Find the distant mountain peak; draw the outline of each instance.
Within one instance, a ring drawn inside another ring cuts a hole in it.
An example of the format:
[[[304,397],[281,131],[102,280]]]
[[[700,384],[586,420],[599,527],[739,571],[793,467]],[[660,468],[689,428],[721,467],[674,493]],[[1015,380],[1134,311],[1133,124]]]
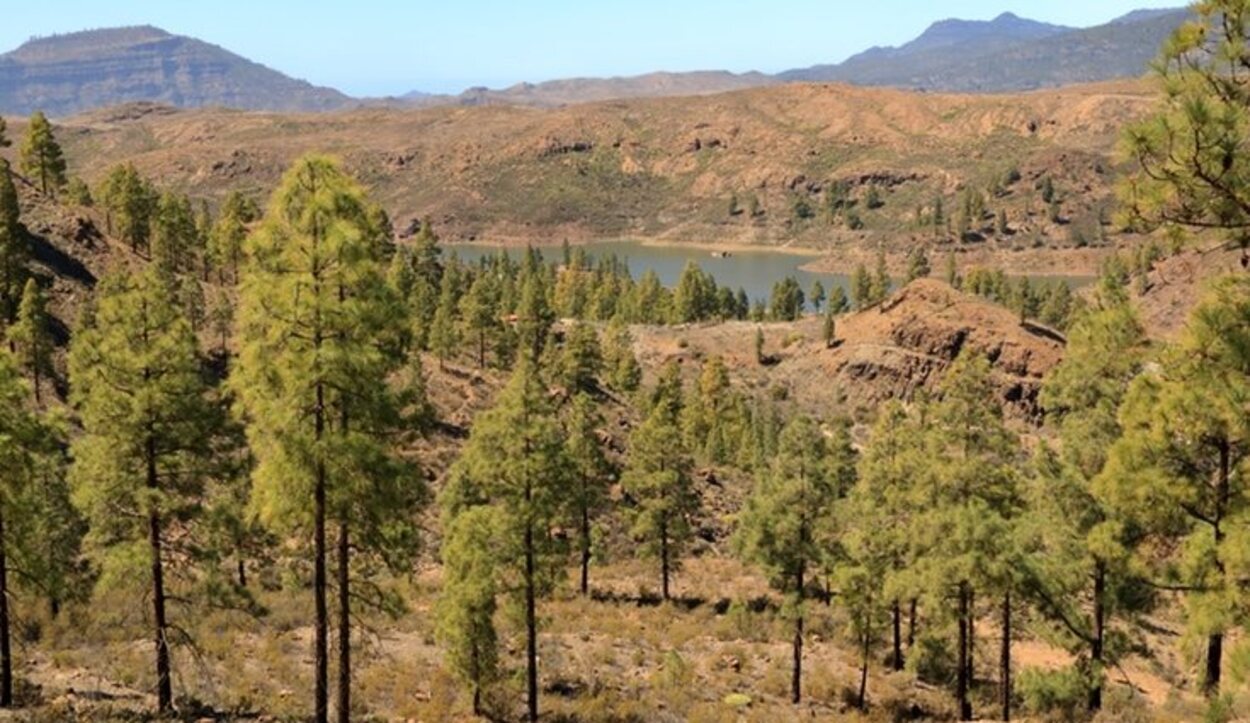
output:
[[[821,65],[783,72],[777,77],[791,81],[849,82],[855,84],[966,92],[1002,92],[1143,75],[1166,37],[1189,15],[1187,9],[1147,9],[1135,11],[1102,25],[1089,28],[1072,28],[1035,21],[1005,11],[989,21],[950,19],[933,23],[916,39],[895,48],[873,48],[834,65]]]
[[[182,107],[214,105],[261,110],[325,110],[346,106],[352,100],[333,89],[319,87],[294,79],[209,43],[193,38],[177,35],[149,24],[82,31],[34,38],[0,57],[0,112],[23,114],[39,109],[57,117],[104,106],[147,101]]]

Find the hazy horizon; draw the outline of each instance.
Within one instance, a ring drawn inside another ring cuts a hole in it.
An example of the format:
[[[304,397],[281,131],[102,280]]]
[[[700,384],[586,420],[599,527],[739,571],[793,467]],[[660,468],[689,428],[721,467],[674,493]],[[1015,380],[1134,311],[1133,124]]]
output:
[[[88,0],[72,0],[44,5],[25,5],[8,14],[0,31],[0,53],[9,51],[33,37],[124,25],[150,25],[210,42],[283,73],[356,96],[400,95],[412,91],[453,94],[475,86],[499,87],[571,77],[629,76],[661,71],[717,70],[774,72],[839,61],[873,46],[898,45],[917,36],[932,23],[947,18],[989,20],[1006,11],[1037,21],[1081,27],[1101,24],[1133,10],[1170,4],[1123,0],[1035,3],[1006,0],[975,0],[934,5],[913,0],[888,0],[860,8],[831,7],[812,0],[793,0],[784,10],[762,0],[737,0],[716,4],[699,0],[678,5],[651,0],[629,3],[612,0],[591,7],[551,0],[511,4],[496,0],[479,0],[452,7],[424,7],[387,0],[366,0],[352,4],[273,2],[262,6],[227,0],[208,7],[143,0],[120,6]]]

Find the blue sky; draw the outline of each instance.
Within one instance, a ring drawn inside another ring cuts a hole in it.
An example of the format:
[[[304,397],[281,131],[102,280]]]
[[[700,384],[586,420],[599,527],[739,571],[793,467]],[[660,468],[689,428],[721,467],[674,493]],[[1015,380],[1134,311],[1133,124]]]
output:
[[[154,24],[172,32],[199,37],[291,75],[358,95],[399,94],[413,89],[452,93],[473,85],[503,86],[524,80],[534,81],[573,76],[629,75],[658,70],[718,69],[775,71],[840,60],[871,45],[896,45],[916,36],[933,21],[949,17],[989,19],[1004,11],[1048,22],[1080,26],[1096,25],[1136,8],[1180,3],[1155,0],[948,1],[918,0],[425,0],[46,0],[40,2],[2,1],[11,7],[0,11],[0,50],[12,49],[32,36],[119,25]]]

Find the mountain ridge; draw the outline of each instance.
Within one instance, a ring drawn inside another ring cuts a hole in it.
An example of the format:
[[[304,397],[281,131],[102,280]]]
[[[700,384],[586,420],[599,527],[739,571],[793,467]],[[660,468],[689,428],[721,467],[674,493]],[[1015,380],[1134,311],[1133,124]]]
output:
[[[935,22],[913,40],[896,47],[873,47],[839,62],[773,73],[708,70],[680,72],[659,71],[631,76],[562,78],[495,89],[475,86],[455,95],[413,91],[394,98],[356,98],[288,76],[211,43],[145,25],[89,30],[33,38],[0,57],[0,112],[25,115],[37,109],[60,117],[96,108],[146,101],[183,108],[218,106],[247,110],[294,112],[339,110],[362,106],[400,106],[411,107],[505,105],[555,107],[581,103],[651,97],[702,96],[790,82],[843,82],[855,85],[952,92],[1011,92],[1144,75],[1157,47],[1187,15],[1188,9],[1142,8],[1089,28],[1074,28],[1027,19],[1007,11],[989,20],[946,19]]]
[[[63,116],[98,107],[136,101],[165,103],[180,107],[224,106],[256,110],[306,111],[339,109],[354,102],[342,92],[295,79],[208,42],[175,34],[150,25],[140,25],[82,31],[33,38],[15,49],[0,56],[0,111],[23,115],[40,109],[53,116]]]

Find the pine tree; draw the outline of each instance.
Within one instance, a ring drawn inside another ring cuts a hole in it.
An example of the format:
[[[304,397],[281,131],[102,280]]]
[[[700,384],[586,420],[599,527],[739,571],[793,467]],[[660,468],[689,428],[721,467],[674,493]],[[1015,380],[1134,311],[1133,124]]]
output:
[[[444,362],[454,354],[460,342],[459,328],[456,317],[457,300],[454,277],[450,274],[444,274],[441,285],[438,304],[429,331],[429,347],[438,356],[440,370],[444,368]]]
[[[238,283],[248,225],[257,219],[245,196],[236,191],[230,195],[222,206],[220,214],[210,229],[208,237],[208,256],[217,272],[219,282]]]
[[[825,287],[821,281],[818,279],[813,281],[812,285],[809,291],[808,296],[815,312],[820,313],[821,308],[827,297]]]
[[[24,174],[37,178],[42,194],[54,196],[64,187],[67,181],[66,173],[67,167],[62,151],[56,140],[52,126],[42,111],[37,111],[31,116],[23,144],[20,150],[20,165]]]
[[[11,143],[6,134],[7,130],[7,123],[1,115],[0,117],[0,149],[9,147]]]
[[[91,524],[90,551],[103,567],[106,581],[120,582],[135,574],[143,579],[142,568],[132,569],[141,559],[148,567],[154,628],[158,705],[163,713],[173,706],[165,568],[174,543],[166,538],[168,523],[189,516],[199,501],[203,484],[197,461],[203,459],[215,414],[208,404],[194,337],[161,275],[151,270],[138,275],[119,273],[102,284],[94,326],[77,334],[70,352],[71,399],[81,415],[83,433],[73,445],[75,502]],[[147,555],[135,556],[135,551],[146,539]]]
[[[607,344],[605,349],[604,360],[609,383],[614,390],[628,394],[637,390],[641,382],[642,371],[633,350],[633,340],[628,328],[616,316],[610,324],[607,331]]]
[[[420,223],[420,227],[412,243],[413,266],[417,273],[421,276],[435,289],[439,288],[443,271],[443,265],[441,257],[442,252],[437,235],[429,218]]]
[[[1088,650],[1089,710],[1101,708],[1104,671],[1124,651],[1108,644],[1108,630],[1116,613],[1132,612],[1132,605],[1142,599],[1131,575],[1132,527],[1095,483],[1106,468],[1109,450],[1122,433],[1116,414],[1132,379],[1140,373],[1146,359],[1145,333],[1128,303],[1119,302],[1086,314],[1072,327],[1064,360],[1047,375],[1041,397],[1049,421],[1058,428],[1061,447],[1057,454],[1044,446],[1038,453],[1031,507],[1045,555],[1038,558],[1034,597],[1040,600],[1043,612],[1071,636],[1073,651]],[[1078,602],[1087,595],[1091,602],[1088,614]]]
[[[593,326],[585,322],[575,322],[566,332],[564,346],[560,363],[562,378],[569,392],[594,392],[598,385],[598,378],[603,368],[603,358],[597,332]]]
[[[835,476],[828,471],[825,441],[818,426],[808,418],[800,416],[792,420],[782,432],[777,456],[770,470],[757,478],[741,515],[735,542],[740,554],[763,568],[773,586],[787,596],[786,611],[794,619],[791,701],[798,704],[801,699],[802,651],[804,635],[804,608],[807,587],[822,563],[824,551],[819,543],[819,530],[829,524],[835,513],[835,503],[839,495]]]
[[[22,297],[17,321],[9,332],[9,339],[16,348],[19,355],[21,365],[30,376],[36,403],[41,404],[42,379],[52,374],[52,361],[53,343],[49,327],[49,318],[43,293],[35,279],[31,278],[27,281]]]
[[[160,198],[148,180],[142,177],[131,163],[114,167],[106,178],[101,194],[106,213],[106,225],[109,233],[117,232],[123,240],[127,242],[135,252],[148,249],[151,237],[153,219]]]
[[[30,255],[30,247],[26,231],[20,221],[20,206],[9,165],[4,159],[0,159],[0,313],[6,323],[12,323],[16,318],[21,296],[28,273],[27,265]]]
[[[27,575],[38,574],[39,570],[14,568],[13,562],[25,562],[22,552],[28,552],[45,541],[28,534],[39,510],[31,505],[40,458],[55,452],[56,434],[27,409],[27,390],[9,353],[0,350],[0,463],[5,471],[0,487],[0,709],[13,706],[12,614],[10,609],[13,587],[9,572],[15,569]]]
[[[468,337],[477,339],[478,368],[484,368],[488,338],[494,331],[498,323],[497,296],[492,274],[482,270],[477,275],[466,294],[460,301],[460,315]]]
[[[405,320],[383,277],[390,240],[360,188],[329,159],[308,155],[295,163],[276,190],[264,222],[249,241],[248,261],[242,280],[237,324],[240,352],[231,377],[247,426],[247,437],[255,459],[252,506],[265,524],[289,536],[311,536],[313,548],[315,719],[320,723],[328,720],[328,695],[327,527],[332,522],[336,528],[338,660],[337,715],[344,723],[351,717],[351,564],[366,565],[375,560],[395,569],[404,569],[415,545],[414,513],[425,491],[410,467],[393,454],[397,435],[403,432],[399,401],[386,381],[397,362],[377,340],[394,338]]]
[[[188,198],[174,194],[166,193],[159,200],[153,222],[153,231],[151,243],[152,262],[166,273],[177,275],[195,270],[199,247],[195,216]]]
[[[892,282],[889,275],[885,254],[883,250],[878,250],[875,267],[869,289],[871,304],[878,304],[885,300],[889,293]]]
[[[564,433],[535,362],[522,356],[512,377],[495,407],[478,417],[462,455],[451,472],[449,482],[442,493],[443,513],[453,519],[480,505],[487,505],[496,516],[502,532],[495,540],[503,585],[519,602],[525,619],[527,710],[530,722],[538,719],[537,601],[550,593],[565,558],[553,531],[565,520],[570,466],[563,442]]]
[[[476,716],[484,715],[483,692],[499,675],[499,643],[494,621],[499,591],[497,568],[501,565],[493,542],[508,531],[501,524],[494,507],[475,505],[450,518],[441,552],[443,564],[443,582],[438,601],[438,638],[444,649],[449,666],[457,676],[472,688],[473,712]]]
[[[604,452],[600,436],[603,420],[590,396],[582,391],[574,395],[565,424],[568,454],[575,482],[570,501],[578,531],[581,572],[580,589],[583,596],[589,595],[589,568],[592,557],[592,524],[607,502],[610,485],[613,479],[612,468]]]
[[[975,623],[974,596],[977,587],[997,585],[1011,531],[1008,519],[1019,503],[1015,458],[1018,442],[1005,427],[990,376],[990,364],[982,354],[968,348],[954,361],[940,385],[941,401],[935,405],[929,429],[926,454],[932,470],[922,496],[924,513],[916,524],[925,549],[916,572],[931,583],[930,593],[940,601],[949,593],[956,599],[955,619],[958,627],[956,693],[961,720],[971,719],[972,643]]]
[[[1111,449],[1110,460],[1096,483],[1099,495],[1111,500],[1166,550],[1175,551],[1154,574],[1165,584],[1185,591],[1186,622],[1191,634],[1206,637],[1205,671],[1200,680],[1207,696],[1219,694],[1225,636],[1240,623],[1236,610],[1246,601],[1241,579],[1246,538],[1240,521],[1250,512],[1250,420],[1245,404],[1250,395],[1250,281],[1239,275],[1220,280],[1191,315],[1182,339],[1163,353],[1156,368],[1133,380],[1118,416],[1125,433]]]
[[[1173,230],[1218,228],[1229,230],[1230,243],[1246,248],[1250,243],[1240,231],[1250,217],[1244,202],[1248,192],[1245,155],[1236,151],[1244,139],[1250,103],[1240,89],[1247,72],[1238,59],[1244,57],[1250,42],[1244,29],[1250,18],[1250,9],[1232,0],[1210,0],[1195,5],[1192,20],[1180,28],[1164,46],[1155,70],[1160,80],[1160,103],[1157,112],[1127,127],[1124,140],[1128,156],[1135,162],[1135,172],[1125,177],[1120,189],[1126,223],[1143,232],[1162,225]]]
[[[929,261],[926,253],[923,247],[917,247],[910,252],[908,256],[908,267],[906,281],[909,283],[915,279],[928,277],[931,272]]]
[[[646,420],[630,435],[629,453],[621,481],[623,488],[637,503],[629,512],[632,519],[632,533],[641,543],[639,553],[659,559],[661,567],[661,592],[663,601],[670,600],[670,576],[678,569],[681,554],[692,535],[692,521],[699,508],[699,498],[693,487],[689,454],[683,445],[679,422],[682,405],[679,376],[674,376],[678,369],[673,365],[667,377],[662,376]]]
[[[822,340],[824,341],[826,348],[833,348],[836,338],[836,316],[831,305],[826,312],[823,320],[822,329]]]
[[[962,286],[962,280],[959,275],[955,256],[953,251],[947,253],[945,267],[944,278],[947,284],[959,290]]]
[[[831,290],[827,309],[829,313],[836,315],[844,313],[851,307],[847,298],[845,289],[841,284],[833,286],[832,291]]]
[[[858,480],[845,507],[845,540],[847,583],[860,594],[853,613],[862,619],[860,632],[871,640],[875,628],[871,624],[882,611],[888,608],[892,631],[890,660],[893,670],[901,670],[904,663],[902,625],[902,603],[916,600],[920,593],[919,586],[908,576],[915,562],[912,540],[915,521],[921,511],[915,503],[916,490],[921,488],[927,462],[923,442],[923,429],[899,402],[890,402],[881,409],[860,462]]]
[[[862,263],[856,267],[851,280],[852,294],[855,310],[861,311],[867,308],[872,304],[873,285],[872,278]]]

